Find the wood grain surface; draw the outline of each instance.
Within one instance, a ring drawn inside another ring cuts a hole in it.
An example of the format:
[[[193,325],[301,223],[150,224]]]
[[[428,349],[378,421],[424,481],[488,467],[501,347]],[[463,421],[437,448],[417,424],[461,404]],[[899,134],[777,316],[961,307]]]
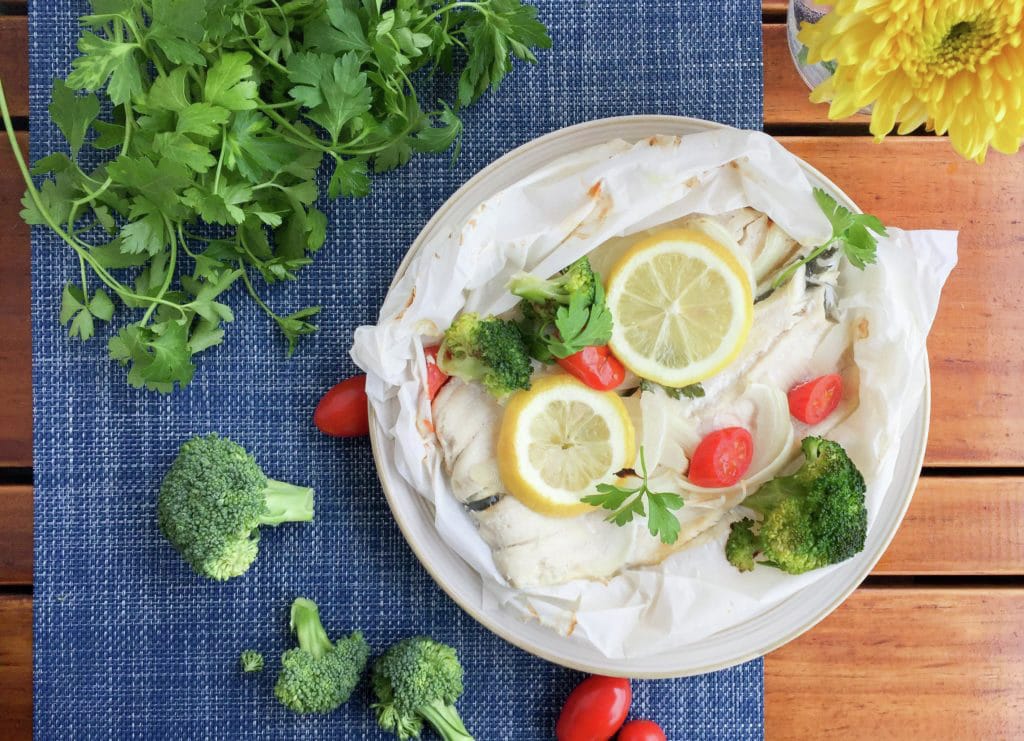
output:
[[[32,599],[26,596],[0,596],[0,653],[0,737],[8,741],[19,741],[32,739]]]
[[[15,117],[28,116],[28,16],[0,15],[0,76],[11,115]]]
[[[21,209],[20,200],[24,189],[5,135],[0,140],[0,212],[5,218],[0,234],[0,252],[4,264],[0,272],[0,389],[0,466],[28,467],[32,465],[31,345],[29,311],[30,305],[29,229],[17,215]],[[23,133],[19,135],[23,151],[27,153],[27,135]]]
[[[863,137],[783,137],[783,144],[828,176],[864,210],[880,217],[887,225],[911,229],[959,229],[958,264],[944,289],[937,318],[929,339],[932,380],[931,431],[925,464],[940,466],[1024,466],[1024,344],[1019,340],[1024,314],[1024,227],[1024,156],[990,155],[984,167],[960,159],[944,140],[930,137],[890,138],[879,144]]]
[[[1024,477],[1014,476],[954,477],[930,476],[922,479],[903,524],[873,574],[882,576],[903,575],[956,575],[999,576],[1024,574]],[[0,584],[26,585],[32,582],[32,489],[27,486],[0,486]]]
[[[1024,612],[1024,588],[944,588],[861,588],[817,627],[765,658],[765,732],[768,740],[842,738],[849,741],[916,738],[939,739],[1007,739],[1024,737],[1024,643],[1021,639],[1021,616]],[[5,705],[0,724],[4,739],[28,739],[31,719],[31,599],[26,597],[3,597],[0,603],[0,689]]]
[[[33,513],[32,486],[0,486],[0,585],[27,585],[33,582]]]
[[[785,38],[785,0],[764,0],[765,124],[772,133],[807,133],[815,136],[781,136],[780,141],[832,179],[864,208],[895,227],[960,229],[959,264],[948,283],[929,343],[933,389],[932,424],[926,464],[962,470],[923,478],[902,527],[873,574],[903,583],[903,576],[956,576],[964,581],[954,588],[919,585],[862,588],[821,624],[765,659],[766,738],[775,739],[1024,738],[1024,588],[1007,580],[1024,574],[1024,475],[1014,469],[985,474],[988,467],[1024,468],[1024,343],[1017,338],[1024,316],[1020,287],[1024,282],[1024,158],[993,155],[981,169],[956,157],[946,142],[929,137],[891,138],[879,146],[864,136],[867,118],[829,123],[826,107],[809,104],[807,88],[793,68]],[[0,234],[0,339],[0,468],[32,466],[28,230],[15,215],[23,188],[5,143],[0,144],[0,210],[8,219]],[[30,486],[0,485],[0,584],[8,590],[0,601],[0,739],[31,739],[31,597],[16,593],[32,582],[32,494]],[[16,14],[0,17],[0,74],[14,117],[28,116],[27,20],[23,0],[7,0],[0,4]]]
[[[827,106],[811,104],[808,99],[809,90],[797,73],[792,63],[783,25],[767,23],[763,25],[765,99],[764,104],[764,118],[766,125],[823,123],[827,121]],[[0,57],[0,78],[3,82],[11,114],[16,117],[26,117],[28,112],[27,16],[0,16],[0,47],[4,52]],[[855,117],[854,122],[863,126],[867,121],[866,117]]]
[[[780,141],[832,179],[864,209],[880,216],[887,224],[908,228],[959,229],[959,263],[944,291],[937,320],[929,341],[933,389],[932,425],[926,463],[935,466],[1024,466],[1024,359],[1024,343],[1017,341],[1024,302],[1019,287],[1024,281],[1024,229],[1020,228],[1024,203],[1024,158],[992,154],[983,168],[958,158],[943,140],[927,137],[890,138],[879,145],[864,137],[780,137]],[[0,315],[0,327],[9,341],[0,345],[0,359],[9,382],[0,386],[0,465],[31,466],[30,429],[27,239],[24,227],[14,219],[10,228],[0,232],[0,250],[12,260],[12,269],[0,272],[0,299],[5,309]],[[6,214],[17,208],[21,185],[10,166],[11,156],[0,148],[0,206]]]
[[[765,736],[770,741],[841,738],[846,740],[919,739],[1019,739],[1024,737],[1024,625],[1024,588],[872,588],[858,590],[836,611],[809,632],[765,658]]]

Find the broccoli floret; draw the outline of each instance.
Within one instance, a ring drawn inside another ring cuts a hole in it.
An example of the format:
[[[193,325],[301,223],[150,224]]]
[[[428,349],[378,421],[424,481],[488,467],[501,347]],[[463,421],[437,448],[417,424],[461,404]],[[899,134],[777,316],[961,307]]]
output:
[[[218,580],[226,580],[246,572],[258,554],[258,528],[262,525],[276,525],[285,522],[313,520],[313,489],[268,479],[252,457],[239,445],[226,438],[212,434],[204,437],[195,437],[185,442],[164,478],[160,491],[157,508],[159,526],[163,534],[198,574]]]
[[[862,550],[865,542],[867,526],[864,479],[840,444],[818,437],[806,437],[801,444],[805,460],[800,469],[790,476],[777,477],[763,485],[742,503],[762,516],[760,523],[747,518],[733,524],[726,546],[726,558],[741,571],[750,571],[758,562],[794,574],[799,574],[846,560]]]
[[[348,700],[365,668],[369,655],[369,648],[360,631],[355,631],[348,637],[332,643],[322,625],[316,603],[308,599],[299,597],[292,604],[290,624],[298,639],[299,647],[288,650],[281,657],[282,667],[274,689],[277,699],[288,708],[299,713],[326,713],[334,710]]]
[[[560,273],[549,279],[541,279],[529,274],[520,274],[513,278],[509,284],[509,289],[511,293],[534,304],[546,304],[550,302],[560,305],[568,305],[575,294],[583,293],[586,305],[593,303],[597,279],[588,258],[584,256],[573,263]]]
[[[372,673],[372,685],[378,701],[373,705],[380,727],[395,734],[402,740],[419,737],[424,721],[430,724],[445,741],[474,741],[466,729],[454,705],[463,692],[463,670],[454,648],[422,636],[405,639],[394,645],[375,662]]]
[[[264,667],[264,657],[260,652],[250,649],[242,652],[239,660],[243,673],[252,673],[261,672]]]
[[[509,285],[509,291],[523,299],[518,306],[520,317],[518,324],[530,356],[548,365],[573,354],[589,346],[603,346],[609,342],[612,330],[612,317],[605,304],[603,287],[599,275],[594,272],[588,259],[585,255],[553,278],[544,280],[525,273],[513,278]]]
[[[470,312],[460,315],[446,332],[437,356],[438,367],[447,374],[456,376],[468,381],[480,381],[490,393],[499,398],[517,390],[529,388],[532,369],[530,360],[521,332],[515,323],[494,317],[481,318],[478,314]]]

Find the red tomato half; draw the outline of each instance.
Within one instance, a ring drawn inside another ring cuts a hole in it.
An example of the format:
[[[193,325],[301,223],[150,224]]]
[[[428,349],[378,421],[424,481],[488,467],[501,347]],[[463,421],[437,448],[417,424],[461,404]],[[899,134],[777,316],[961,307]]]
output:
[[[634,720],[626,724],[622,728],[617,737],[618,741],[667,741],[665,733],[657,723],[649,720]]]
[[[335,437],[358,437],[367,435],[369,431],[368,412],[368,400],[365,390],[366,375],[361,374],[342,381],[330,389],[320,400],[313,415],[314,424],[322,433]]]
[[[557,358],[557,363],[564,369],[590,387],[602,391],[610,390],[621,384],[625,376],[624,368],[607,346],[588,346],[580,351],[565,358]]]
[[[698,445],[691,458],[688,476],[690,482],[700,487],[711,488],[730,486],[738,482],[749,468],[753,454],[753,443],[751,435],[746,429],[739,427],[731,427],[718,430],[707,435]]]
[[[449,376],[442,371],[437,364],[437,355],[439,350],[439,346],[424,347],[424,351],[426,366],[426,375],[428,395],[429,399],[433,400],[440,389],[448,380]]]
[[[842,378],[837,374],[828,374],[796,386],[788,392],[788,402],[791,415],[801,422],[812,425],[820,423],[834,411],[842,399]]]
[[[629,680],[595,675],[584,680],[568,696],[556,726],[557,741],[608,741],[622,725],[627,715],[631,702],[631,691]]]

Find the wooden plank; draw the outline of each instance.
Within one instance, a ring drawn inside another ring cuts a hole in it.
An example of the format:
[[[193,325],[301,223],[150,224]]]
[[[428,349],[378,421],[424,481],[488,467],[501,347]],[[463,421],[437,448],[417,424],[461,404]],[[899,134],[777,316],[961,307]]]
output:
[[[33,579],[33,502],[31,486],[0,486],[0,585],[30,585]]]
[[[1018,340],[1024,301],[1020,288],[1024,281],[1024,157],[990,154],[983,167],[959,158],[943,139],[928,137],[892,137],[879,144],[861,137],[780,137],[782,143],[834,181],[866,211],[878,215],[886,224],[911,229],[959,229],[959,262],[944,290],[936,322],[929,339],[932,380],[932,417],[926,464],[939,466],[1024,466],[1024,345]]]
[[[810,90],[798,73],[789,50],[785,25],[765,23],[762,27],[763,35],[764,79],[764,121],[766,126],[781,125],[799,125],[822,124],[834,128],[851,124],[859,125],[865,132],[870,117],[859,114],[843,120],[842,123],[830,122],[828,118],[828,106],[824,104],[812,104],[809,99]]]
[[[878,575],[1024,575],[1024,477],[987,477],[926,477],[922,479],[899,531],[873,572]]]
[[[31,346],[29,311],[30,280],[28,227],[16,216],[21,209],[20,200],[24,187],[5,137],[0,144],[0,213],[5,216],[4,226],[0,231],[0,253],[4,258],[4,266],[0,273],[0,356],[0,466],[32,466]],[[19,135],[23,151],[27,153],[28,145],[27,133]]]
[[[1018,639],[1024,607],[1024,589],[945,588],[877,589],[861,589],[825,621],[795,641],[767,656],[765,663],[765,732],[768,739],[803,739],[839,735],[847,739],[904,738],[908,727],[922,738],[1021,738],[1024,732],[1024,643]],[[2,738],[28,738],[31,722],[31,600],[26,597],[0,597],[0,619],[6,630],[0,632],[0,692],[6,707],[0,717]]]
[[[12,741],[32,738],[32,604],[30,596],[0,596],[0,624],[3,628],[0,632],[0,714],[0,738]]]
[[[930,465],[1024,466],[1024,387],[1018,381],[1024,374],[1024,347],[1017,340],[1017,326],[1024,302],[1018,289],[1024,278],[1024,233],[1019,215],[1024,205],[1024,158],[992,154],[983,167],[959,159],[944,140],[927,137],[891,138],[880,144],[858,137],[782,137],[782,142],[836,181],[866,210],[878,214],[886,223],[909,228],[960,228],[960,264],[949,281],[930,341],[933,381],[932,428],[927,460]],[[0,465],[31,466],[30,346],[29,342],[27,229],[14,218],[0,234],[0,250],[7,256],[9,268],[0,272],[0,335],[10,340],[0,345],[0,360],[5,382],[0,387]],[[16,213],[21,189],[10,155],[0,147],[0,213]]]
[[[821,738],[866,739],[1007,739],[1024,737],[1024,643],[1020,636],[1024,609],[1024,588],[871,588],[858,590],[842,606],[807,634],[769,655],[765,661],[765,737],[774,741]]]
[[[873,573],[877,575],[958,575],[1000,576],[1024,574],[1024,477],[987,477],[926,477],[922,479],[903,524]],[[32,489],[28,486],[0,487],[0,584],[26,585],[32,582],[33,545],[32,540]]]
[[[11,115],[17,117],[27,116],[29,108],[28,99],[28,16],[0,15],[0,74]]]

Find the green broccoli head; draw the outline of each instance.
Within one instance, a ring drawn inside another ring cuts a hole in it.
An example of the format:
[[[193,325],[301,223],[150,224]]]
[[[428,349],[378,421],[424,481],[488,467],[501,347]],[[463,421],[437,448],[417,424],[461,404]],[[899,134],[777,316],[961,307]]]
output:
[[[310,521],[313,517],[313,490],[268,479],[252,457],[240,445],[212,433],[204,437],[195,437],[185,442],[164,478],[157,503],[158,523],[161,531],[198,574],[218,580],[226,580],[246,573],[258,554],[258,529],[260,525],[274,525],[290,521]]]
[[[457,376],[468,381],[480,381],[490,393],[499,398],[517,390],[529,388],[532,365],[521,333],[516,323],[494,317],[481,318],[478,314],[470,312],[460,315],[446,332],[437,356],[438,367],[447,374]]]
[[[463,670],[454,648],[425,637],[419,636],[405,639],[394,645],[374,663],[372,675],[373,689],[378,701],[373,704],[380,727],[395,734],[402,740],[419,737],[424,721],[429,723],[445,741],[473,741],[453,705],[463,692]]]
[[[840,444],[818,437],[806,437],[801,444],[805,460],[801,468],[792,475],[778,477],[766,483],[744,501],[743,505],[762,515],[759,524],[748,518],[733,524],[726,546],[726,558],[741,571],[749,571],[759,562],[794,575],[844,561],[862,550],[865,542],[867,526],[864,479]]]
[[[291,628],[297,635],[299,647],[288,650],[281,657],[282,667],[274,689],[275,695],[282,704],[298,713],[329,713],[348,700],[365,668],[369,655],[369,647],[359,630],[333,644],[322,625],[316,604],[307,598],[296,598],[291,609]]]
[[[550,302],[559,305],[568,305],[574,295],[583,293],[585,300],[584,305],[589,306],[594,300],[597,278],[588,259],[585,255],[573,263],[559,274],[549,279],[541,279],[529,274],[521,274],[513,278],[509,284],[509,289],[511,293],[534,304],[545,304]]]
[[[264,657],[260,652],[251,649],[241,652],[239,660],[243,673],[252,673],[261,672],[264,667]]]

